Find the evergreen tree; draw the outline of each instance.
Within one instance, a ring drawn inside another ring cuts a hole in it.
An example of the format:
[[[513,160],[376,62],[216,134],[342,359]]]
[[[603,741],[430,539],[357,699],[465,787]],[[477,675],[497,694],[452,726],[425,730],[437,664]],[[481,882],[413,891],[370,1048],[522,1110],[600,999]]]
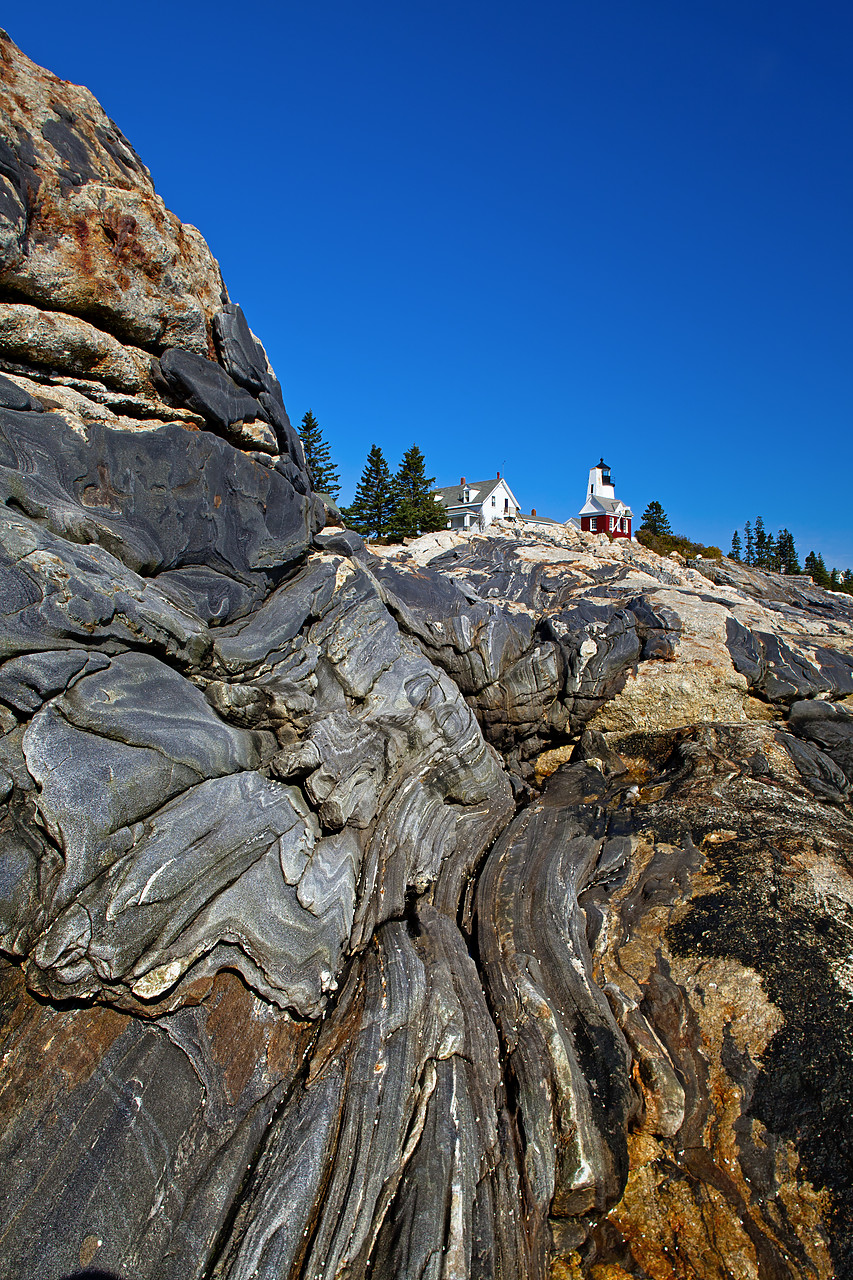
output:
[[[331,461],[329,445],[324,439],[318,423],[310,408],[303,417],[299,434],[303,444],[307,463],[311,472],[314,490],[319,493],[326,494],[336,501],[341,489],[338,470]]]
[[[639,530],[647,532],[657,537],[664,536],[672,536],[672,530],[668,519],[661,504],[657,501],[651,501],[643,514]]]
[[[812,578],[816,585],[826,588],[830,586],[830,576],[822,556],[811,551],[806,558],[805,565],[805,570]]]
[[[395,508],[390,524],[390,533],[395,540],[445,528],[447,524],[447,512],[443,505],[433,498],[431,490],[435,477],[427,478],[425,474],[425,458],[418,446],[414,444],[404,455],[393,481]]]
[[[764,526],[763,517],[757,516],[754,525],[754,564],[760,568],[768,568],[768,559],[767,536]]]
[[[779,567],[778,563],[776,542],[772,533],[768,533],[766,538],[765,551],[765,567],[770,570],[777,571]]]
[[[752,527],[749,521],[747,521],[744,530],[745,556],[745,563],[752,566],[755,562],[755,551]]]
[[[386,536],[396,506],[392,481],[388,466],[380,448],[374,444],[370,451],[351,505],[347,508],[342,508],[342,514],[348,525],[364,536]]]
[[[730,558],[739,562],[741,561],[742,555],[742,544],[739,532],[735,530],[732,537]]]
[[[784,527],[779,533],[776,541],[777,555],[779,570],[786,574],[800,574],[802,570],[798,560],[793,535]]]
[[[832,591],[841,591],[841,580],[839,572],[837,568],[833,568],[830,575],[829,589]]]

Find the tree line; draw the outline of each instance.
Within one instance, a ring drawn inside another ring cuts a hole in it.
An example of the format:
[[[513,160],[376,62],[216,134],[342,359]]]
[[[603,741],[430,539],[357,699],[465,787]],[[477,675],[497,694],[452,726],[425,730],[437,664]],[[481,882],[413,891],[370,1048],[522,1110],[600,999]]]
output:
[[[435,478],[426,476],[425,456],[415,443],[404,454],[397,470],[393,476],[380,446],[371,447],[351,506],[339,508],[347,526],[364,536],[400,541],[404,538],[442,529],[447,525],[446,508],[431,496]],[[315,491],[330,496],[335,503],[340,493],[339,472],[332,462],[329,446],[312,411],[308,410],[302,420],[300,433]]]
[[[820,553],[809,552],[803,568],[800,564],[793,535],[786,527],[774,534],[766,529],[763,518],[759,515],[753,523],[746,521],[743,531],[734,530],[729,558],[763,570],[789,574],[809,573],[816,585],[829,590],[853,594],[853,570],[828,569]],[[663,555],[676,549],[686,558],[701,555],[707,558],[719,558],[722,554],[717,547],[705,547],[673,533],[669,520],[660,502],[652,501],[643,514],[637,535],[640,542]]]
[[[733,533],[730,554],[732,559],[766,570],[790,574],[799,574],[803,572],[799,562],[793,536],[785,527],[775,535],[765,529],[763,518],[757,515],[754,525],[746,520],[742,539],[738,530]]]
[[[793,536],[785,527],[775,534],[765,529],[763,518],[758,515],[753,524],[746,520],[742,537],[737,528],[733,534],[730,555],[732,559],[763,569],[788,574],[807,573],[817,585],[829,590],[853,594],[853,570],[828,569],[821,554],[810,551],[805,560],[804,567],[800,566]]]

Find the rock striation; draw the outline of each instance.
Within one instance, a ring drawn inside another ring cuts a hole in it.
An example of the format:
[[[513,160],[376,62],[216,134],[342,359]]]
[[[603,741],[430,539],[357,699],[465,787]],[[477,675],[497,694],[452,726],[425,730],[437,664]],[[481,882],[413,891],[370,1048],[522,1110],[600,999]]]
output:
[[[401,548],[372,548],[328,519],[263,347],[227,294],[204,240],[163,208],[144,166],[89,93],[36,67],[2,34],[0,181],[0,1150],[0,1277],[106,1275],[126,1280],[291,1280],[419,1276],[431,1280],[824,1279],[853,1270],[851,956],[853,917],[853,609],[845,598],[726,562],[697,569],[606,537],[496,522],[486,534],[438,533]]]

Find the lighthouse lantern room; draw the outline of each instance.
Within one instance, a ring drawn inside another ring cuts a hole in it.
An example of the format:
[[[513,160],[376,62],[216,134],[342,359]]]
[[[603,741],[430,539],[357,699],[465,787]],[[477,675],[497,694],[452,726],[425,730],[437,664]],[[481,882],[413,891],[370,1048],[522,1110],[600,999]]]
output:
[[[590,470],[585,503],[578,515],[582,530],[597,533],[606,532],[614,538],[630,539],[632,535],[632,524],[633,512],[627,505],[615,497],[615,489],[608,464],[601,458],[598,464]]]

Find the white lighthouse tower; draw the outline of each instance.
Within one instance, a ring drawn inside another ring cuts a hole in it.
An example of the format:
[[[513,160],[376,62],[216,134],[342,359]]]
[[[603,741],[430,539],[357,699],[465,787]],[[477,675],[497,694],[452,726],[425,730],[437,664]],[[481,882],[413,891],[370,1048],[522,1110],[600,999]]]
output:
[[[598,464],[589,470],[586,501],[578,515],[582,530],[599,533],[604,532],[608,533],[614,538],[630,539],[632,535],[632,524],[633,512],[627,505],[615,497],[615,489],[608,464],[601,458]]]

